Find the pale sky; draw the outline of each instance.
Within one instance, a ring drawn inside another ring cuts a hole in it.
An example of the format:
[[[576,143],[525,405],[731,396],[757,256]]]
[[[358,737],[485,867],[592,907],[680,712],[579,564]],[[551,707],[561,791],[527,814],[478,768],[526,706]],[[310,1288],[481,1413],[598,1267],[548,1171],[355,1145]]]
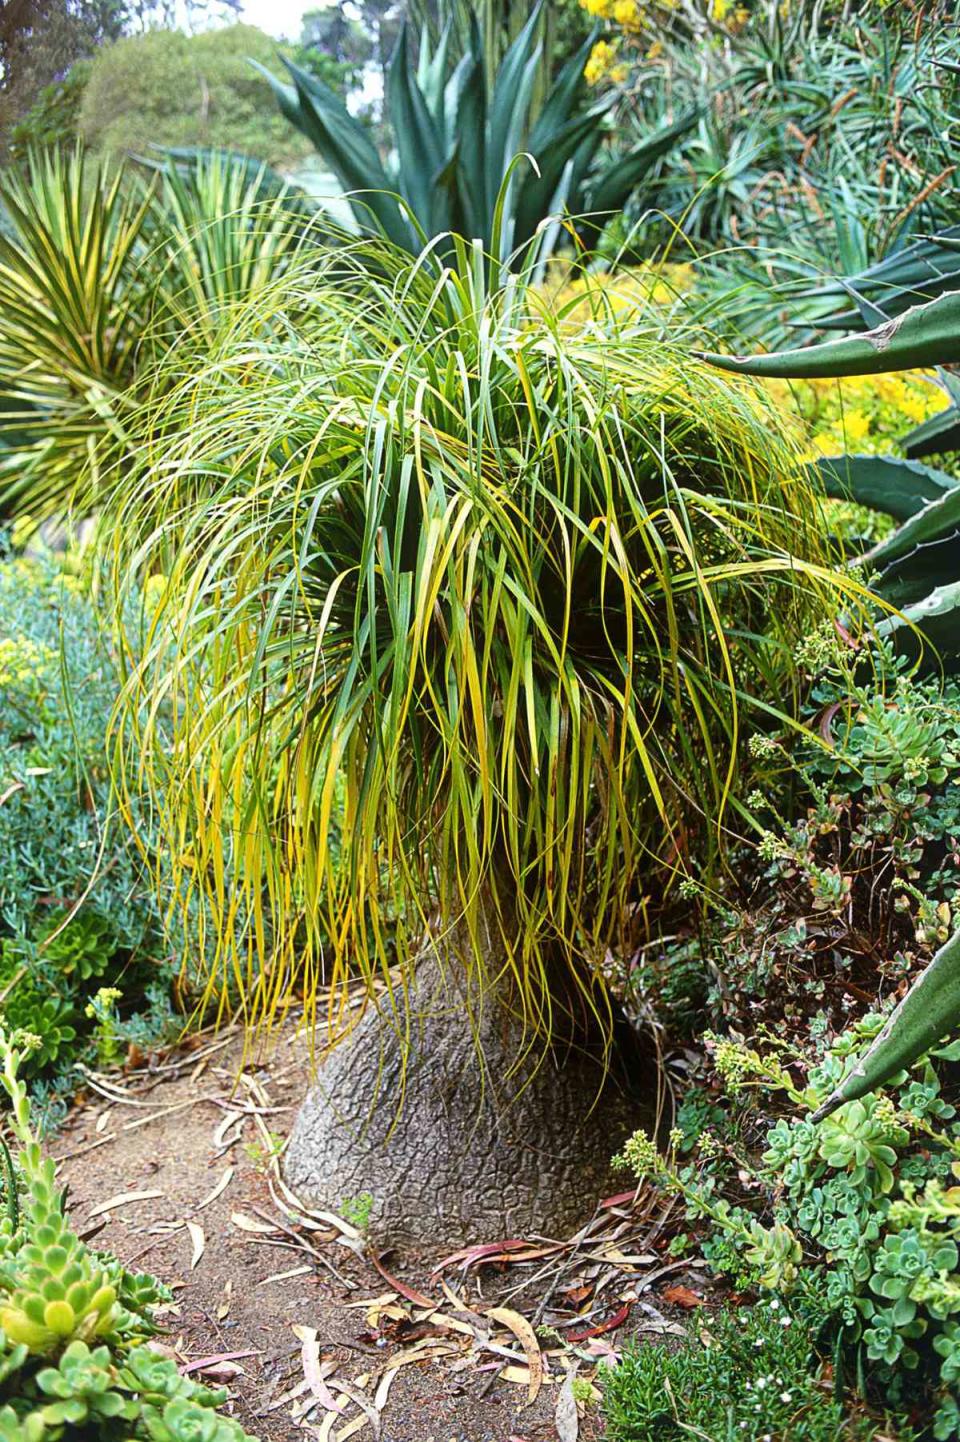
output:
[[[245,22],[256,26],[277,38],[299,39],[301,17],[309,9],[321,8],[323,0],[245,0],[241,18]]]

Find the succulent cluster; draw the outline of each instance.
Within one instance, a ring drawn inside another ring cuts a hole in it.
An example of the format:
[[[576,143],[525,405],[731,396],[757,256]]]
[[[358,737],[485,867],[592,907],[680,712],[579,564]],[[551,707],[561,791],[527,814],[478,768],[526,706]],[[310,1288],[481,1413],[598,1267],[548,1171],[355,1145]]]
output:
[[[868,1373],[892,1406],[925,1401],[936,1439],[960,1437],[956,1384],[960,1378],[960,1130],[957,1109],[943,1093],[936,1066],[927,1058],[897,1078],[890,1092],[852,1101],[818,1122],[811,1112],[853,1070],[884,1020],[872,1013],[835,1041],[807,1071],[805,1087],[790,1079],[805,1067],[803,1058],[771,1039],[765,1054],[729,1040],[711,1042],[722,1082],[740,1108],[738,1123],[729,1124],[719,1146],[715,1126],[705,1133],[689,1159],[657,1152],[648,1138],[637,1136],[624,1148],[624,1162],[685,1199],[688,1216],[707,1225],[705,1253],[717,1269],[732,1273],[738,1284],[816,1298],[825,1311],[839,1351],[855,1360],[854,1376]],[[768,1097],[785,1094],[794,1108],[769,1126],[762,1155],[750,1162],[736,1139],[758,1108],[753,1083]],[[754,1203],[734,1206],[723,1196],[726,1181],[749,1174]],[[940,1060],[955,1060],[959,1047],[941,1051]]]
[[[170,1294],[151,1277],[128,1273],[115,1258],[90,1250],[69,1226],[52,1159],[44,1158],[32,1129],[27,1091],[19,1072],[38,1039],[23,1033],[10,1035],[0,1025],[0,1083],[11,1104],[10,1130],[19,1150],[15,1162],[5,1143],[0,1144],[4,1165],[4,1211],[0,1221],[0,1442],[147,1442],[253,1442],[236,1422],[216,1412],[228,1394],[206,1388],[181,1375],[173,1361],[150,1348],[148,1340],[156,1331],[152,1309]]]

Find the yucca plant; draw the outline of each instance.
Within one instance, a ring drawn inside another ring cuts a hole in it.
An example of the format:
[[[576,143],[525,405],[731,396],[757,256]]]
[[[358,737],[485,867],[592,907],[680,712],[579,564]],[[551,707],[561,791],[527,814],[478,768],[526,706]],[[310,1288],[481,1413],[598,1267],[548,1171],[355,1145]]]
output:
[[[540,11],[538,5],[502,60],[491,86],[480,27],[473,22],[467,52],[455,62],[451,52],[452,24],[447,24],[434,48],[425,27],[414,63],[408,27],[403,28],[387,77],[387,97],[395,154],[384,164],[366,130],[323,83],[284,58],[291,85],[264,71],[287,118],[308,136],[347,191],[361,232],[381,235],[416,255],[426,242],[455,233],[482,241],[485,253],[500,261],[520,257],[543,224],[565,212],[573,216],[590,249],[606,217],[619,209],[642,178],[697,120],[693,111],[653,132],[618,158],[606,157],[609,100],[588,105],[583,70],[594,37],[565,64],[534,116],[531,103],[541,59]],[[550,249],[540,241],[541,256]]]
[[[618,319],[599,290],[588,325],[554,312],[516,275],[494,283],[481,248],[454,240],[455,266],[443,272],[380,243],[346,245],[315,269],[279,281],[271,304],[185,368],[174,351],[159,372],[116,523],[119,575],[135,562],[167,577],[150,644],[132,665],[117,723],[118,776],[131,760],[183,905],[201,908],[211,955],[210,994],[237,989],[252,1021],[298,1000],[336,1042],[290,1144],[287,1175],[329,1204],[369,1191],[375,1225],[447,1242],[473,1229],[566,1225],[602,1172],[626,1115],[601,1075],[625,1032],[604,981],[607,954],[629,948],[649,902],[688,874],[708,878],[736,782],[740,706],[749,691],[790,709],[792,640],[834,585],[820,548],[815,502],[759,397],[695,364],[661,335],[659,318]],[[376,1003],[359,1020],[347,990],[359,977]]]
[[[0,233],[0,442],[9,438],[8,448],[0,452],[0,484],[5,483],[7,508],[28,492],[45,508],[49,496],[74,483],[79,470],[90,462],[100,438],[116,434],[118,399],[132,376],[134,360],[146,319],[142,286],[130,283],[137,266],[137,249],[149,208],[149,197],[124,185],[122,176],[88,175],[81,156],[50,151],[34,156],[28,175],[5,169],[0,186],[12,233]]]
[[[128,395],[139,374],[187,323],[195,333],[210,331],[224,303],[244,297],[252,302],[257,290],[310,234],[310,219],[291,203],[286,189],[267,188],[265,166],[251,172],[247,159],[208,153],[181,167],[169,161],[155,177],[88,163],[80,151],[35,154],[25,170],[7,169],[0,175],[0,205],[8,213],[9,227],[0,234],[0,512],[26,512],[39,520],[72,504],[82,515],[101,502],[100,478],[124,447]]]

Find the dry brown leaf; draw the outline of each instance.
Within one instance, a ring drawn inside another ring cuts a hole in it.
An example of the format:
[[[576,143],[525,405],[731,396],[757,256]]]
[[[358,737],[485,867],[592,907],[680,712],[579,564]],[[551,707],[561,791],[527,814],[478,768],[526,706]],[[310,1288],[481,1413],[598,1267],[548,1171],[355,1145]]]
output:
[[[691,1289],[681,1284],[675,1284],[665,1287],[661,1294],[664,1301],[688,1309],[699,1307],[703,1305],[703,1299]]]
[[[190,1361],[181,1368],[184,1375],[189,1375],[195,1372],[208,1372],[211,1368],[221,1366],[226,1363],[241,1359],[263,1355],[259,1349],[248,1349],[239,1351],[209,1355]]]
[[[274,1274],[262,1279],[255,1284],[257,1288],[265,1286],[269,1284],[284,1280],[291,1279],[295,1277],[313,1273],[314,1268],[308,1264]]]
[[[342,1393],[359,1408],[362,1415],[356,1418],[337,1431],[337,1442],[344,1442],[369,1423],[373,1430],[375,1440],[380,1438],[380,1417],[370,1401],[364,1397],[357,1385],[347,1383],[339,1379],[331,1378],[330,1387]]]
[[[520,1342],[528,1362],[529,1374],[529,1388],[528,1405],[535,1401],[543,1380],[543,1360],[539,1343],[531,1323],[524,1317],[512,1309],[504,1307],[490,1308],[487,1315],[513,1333]]]
[[[226,1169],[220,1179],[212,1190],[198,1205],[196,1210],[199,1211],[203,1210],[214,1202],[224,1191],[232,1178],[234,1171],[234,1167],[230,1165]]]
[[[232,1279],[228,1279],[224,1285],[223,1300],[218,1307],[216,1314],[218,1320],[222,1320],[226,1318],[229,1313],[232,1299],[233,1283]]]
[[[190,1270],[195,1269],[202,1257],[205,1249],[205,1234],[203,1228],[196,1222],[187,1219],[185,1224],[192,1241],[192,1253],[190,1263]]]
[[[90,1219],[96,1217],[125,1205],[130,1205],[144,1201],[160,1198],[166,1196],[162,1190],[147,1190],[145,1191],[135,1191],[118,1194],[95,1206],[88,1215]]]
[[[95,1130],[97,1135],[102,1134],[109,1122],[112,1112],[112,1108],[107,1107],[100,1115],[96,1123]]]
[[[225,1144],[226,1133],[236,1122],[245,1120],[244,1113],[237,1111],[229,1111],[214,1131],[213,1141],[214,1145],[218,1149]]]
[[[569,1372],[560,1389],[555,1412],[555,1425],[559,1442],[577,1442],[579,1434],[579,1420],[577,1404],[573,1390],[573,1373]]]
[[[277,1226],[258,1221],[241,1212],[232,1212],[230,1221],[241,1230],[250,1233],[268,1235],[272,1235],[280,1230]]]

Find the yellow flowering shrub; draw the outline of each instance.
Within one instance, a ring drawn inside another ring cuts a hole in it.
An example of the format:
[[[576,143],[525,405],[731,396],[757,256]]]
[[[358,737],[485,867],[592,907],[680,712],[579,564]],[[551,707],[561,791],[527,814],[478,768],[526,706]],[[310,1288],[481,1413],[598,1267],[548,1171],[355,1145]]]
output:
[[[624,84],[629,73],[619,41],[624,38],[633,49],[633,57],[653,62],[662,54],[663,46],[659,36],[674,21],[679,9],[678,0],[579,0],[581,8],[595,19],[607,21],[622,32],[621,37],[601,41],[593,47],[584,71],[588,84],[595,85],[603,82]],[[737,33],[750,20],[750,10],[735,0],[702,0],[700,10],[704,20],[723,27],[732,34]],[[635,47],[639,44],[648,46],[638,53]]]
[[[58,654],[50,647],[25,636],[9,637],[0,638],[0,689],[14,693],[21,698],[27,697],[35,698],[46,693],[55,682],[58,664]]]
[[[900,434],[943,410],[947,400],[928,372],[912,371],[895,375],[829,380],[786,381],[773,379],[765,383],[781,410],[797,419],[798,437],[811,458],[848,452],[875,454],[891,452]]]
[[[588,281],[574,273],[568,262],[556,259],[549,267],[540,294],[554,311],[566,310],[565,320],[579,325],[590,319],[599,301],[619,316],[651,305],[668,305],[692,289],[694,281],[694,266],[683,263],[646,263],[603,274],[592,274]]]
[[[593,46],[584,69],[584,77],[589,85],[594,86],[605,80],[613,84],[624,84],[628,75],[627,67],[619,59],[619,43],[599,40]]]

